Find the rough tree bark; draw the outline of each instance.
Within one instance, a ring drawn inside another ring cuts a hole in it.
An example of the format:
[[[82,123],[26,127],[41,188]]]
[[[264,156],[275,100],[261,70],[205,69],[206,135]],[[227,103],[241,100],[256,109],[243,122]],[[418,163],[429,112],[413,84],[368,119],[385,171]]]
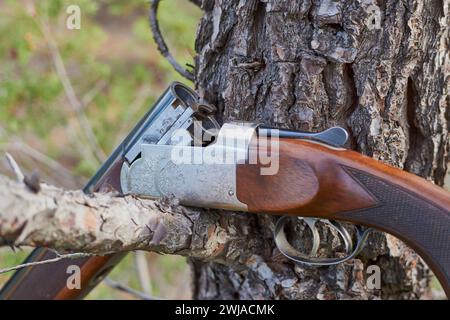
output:
[[[350,1],[314,0],[203,0],[202,7],[204,14],[197,33],[196,86],[205,99],[218,106],[221,120],[227,121],[236,119],[261,122],[268,125],[315,131],[338,124],[351,132],[351,148],[434,181],[442,186],[445,173],[449,147],[449,37],[450,13],[448,0],[356,0]],[[372,235],[364,252],[356,259],[334,267],[308,268],[296,265],[282,258],[272,243],[273,217],[241,214],[239,229],[258,235],[254,246],[225,248],[224,255],[231,252],[236,255],[225,263],[209,262],[193,259],[195,298],[204,299],[229,298],[270,299],[421,298],[427,293],[430,271],[415,253],[393,237],[379,233]],[[382,291],[368,290],[365,284],[366,266],[376,264],[382,269]],[[381,29],[372,26],[377,24],[375,8],[379,8]],[[229,233],[235,227],[223,223],[222,227]],[[325,235],[331,244],[333,235],[325,231]]]
[[[207,209],[187,208],[179,205],[176,199],[164,199],[156,201],[128,196],[115,196],[111,194],[101,194],[87,195],[80,191],[68,191],[42,184],[39,193],[33,192],[23,184],[0,175],[0,246],[10,245],[15,247],[28,246],[47,247],[61,252],[84,253],[101,255],[115,252],[136,250],[155,251],[160,253],[183,255],[224,264],[232,263],[236,254],[228,251],[225,256],[223,248],[238,248],[251,251],[253,246],[262,247],[268,244],[260,243],[260,238],[255,232],[246,232],[238,227],[244,217],[236,214],[221,215],[211,212]],[[228,234],[221,225],[236,226],[228,228]]]

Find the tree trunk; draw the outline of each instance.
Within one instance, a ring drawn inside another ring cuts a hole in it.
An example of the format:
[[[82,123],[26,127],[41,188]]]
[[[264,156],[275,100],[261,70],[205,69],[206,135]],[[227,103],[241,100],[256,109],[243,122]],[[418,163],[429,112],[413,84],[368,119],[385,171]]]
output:
[[[362,153],[432,180],[441,185],[444,179],[449,147],[449,35],[450,16],[448,0],[361,0],[347,1],[317,0],[204,0],[202,6],[204,13],[197,35],[196,85],[200,93],[219,108],[219,120],[226,121],[239,119],[299,130],[318,131],[334,125],[344,126],[351,134],[350,147]],[[429,290],[430,271],[417,254],[393,237],[382,233],[373,233],[364,251],[354,260],[332,267],[310,268],[288,262],[274,247],[272,237],[275,218],[270,216],[242,214],[240,230],[257,234],[264,247],[228,248],[239,253],[233,264],[192,260],[194,271],[194,299],[321,299],[424,298]],[[381,268],[381,290],[369,290],[366,285],[367,267],[375,264]],[[327,241],[333,242],[333,235],[324,231]]]

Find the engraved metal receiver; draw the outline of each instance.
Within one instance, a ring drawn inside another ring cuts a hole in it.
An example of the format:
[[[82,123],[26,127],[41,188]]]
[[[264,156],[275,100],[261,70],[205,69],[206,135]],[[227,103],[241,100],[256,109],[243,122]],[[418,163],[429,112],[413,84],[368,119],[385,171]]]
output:
[[[312,141],[330,148],[339,149],[346,143],[348,135],[344,128],[336,127],[317,133],[273,129],[246,122],[226,123],[220,128],[213,116],[215,108],[201,101],[195,93],[183,85],[175,83],[171,87],[177,98],[157,116],[127,147],[124,153],[125,160],[120,167],[120,188],[122,193],[155,199],[165,197],[175,197],[183,205],[242,211],[248,211],[248,205],[240,201],[237,195],[237,165],[249,162],[249,149],[253,138],[258,137],[298,139]],[[308,254],[302,253],[289,243],[284,228],[290,217],[281,217],[277,222],[274,234],[275,242],[281,253],[293,261],[309,265],[331,265],[340,263],[352,258],[359,252],[363,245],[369,231],[356,226],[357,245],[353,245],[353,240],[346,228],[336,221],[316,218],[300,218],[311,230],[313,244]],[[318,251],[322,243],[317,227],[318,220],[324,222],[339,235],[344,248],[345,258],[317,258]]]
[[[216,112],[215,107],[205,102],[192,90],[183,84],[178,82],[173,82],[170,86],[155,104],[153,108],[147,113],[118,147],[87,184],[83,190],[87,193],[98,191],[113,189],[122,193],[119,176],[121,168],[132,163],[141,156],[141,147],[143,144],[148,145],[168,145],[172,143],[172,134],[178,130],[183,129],[189,132],[194,131],[194,125],[201,122],[202,127],[196,129],[206,132],[217,130],[220,126],[212,115]]]

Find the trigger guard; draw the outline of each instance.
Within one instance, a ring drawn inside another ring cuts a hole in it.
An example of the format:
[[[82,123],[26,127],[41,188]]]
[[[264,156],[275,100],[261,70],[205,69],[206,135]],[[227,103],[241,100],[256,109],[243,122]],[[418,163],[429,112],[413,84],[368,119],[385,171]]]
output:
[[[323,219],[320,221],[323,221],[330,226],[335,230],[336,230],[343,240],[344,241],[345,251],[347,255],[350,255],[353,249],[353,242],[350,235],[346,229],[338,222],[334,220],[327,220]]]
[[[298,220],[302,220],[307,224],[310,229],[312,233],[313,239],[313,245],[310,251],[309,256],[313,256],[316,255],[320,245],[320,235],[316,226],[316,223],[319,219],[315,218],[298,217]]]
[[[350,240],[349,248],[354,250],[349,250],[348,255],[342,258],[312,258],[309,256],[302,253],[296,249],[288,242],[284,228],[286,223],[290,217],[285,216],[279,219],[276,224],[274,234],[274,240],[277,247],[283,255],[294,262],[311,266],[329,266],[339,264],[349,260],[355,257],[360,252],[363,247],[368,235],[372,230],[371,228],[363,229],[356,225],[357,233],[357,244],[354,249],[349,236],[347,230],[338,223],[334,221],[327,221],[340,233],[344,229],[343,234],[348,236],[343,236],[344,241]],[[308,218],[316,220],[313,224],[315,229],[315,223],[319,219],[313,218]],[[305,219],[305,222],[309,225]]]

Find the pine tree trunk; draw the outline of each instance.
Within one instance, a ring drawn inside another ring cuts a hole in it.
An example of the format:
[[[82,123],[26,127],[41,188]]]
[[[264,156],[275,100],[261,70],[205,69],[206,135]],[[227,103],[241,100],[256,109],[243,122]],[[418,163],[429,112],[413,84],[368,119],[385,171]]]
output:
[[[204,13],[197,35],[196,85],[200,93],[219,108],[219,117],[221,121],[242,120],[258,122],[277,127],[317,131],[336,125],[344,126],[351,134],[350,147],[364,154],[443,184],[449,148],[449,79],[450,71],[449,52],[450,6],[448,0],[356,0],[352,1],[312,0],[203,0]],[[194,299],[356,299],[389,298],[413,299],[426,297],[429,291],[430,270],[414,252],[392,236],[380,233],[372,234],[364,251],[355,260],[333,267],[309,268],[296,265],[282,258],[273,245],[272,234],[275,218],[270,216],[241,214],[241,229],[257,233],[266,247],[248,246],[240,252],[234,264],[222,264],[193,260],[194,276]],[[369,290],[366,285],[366,268],[374,263],[381,268],[381,290]],[[334,241],[332,234],[327,234],[328,241]]]

